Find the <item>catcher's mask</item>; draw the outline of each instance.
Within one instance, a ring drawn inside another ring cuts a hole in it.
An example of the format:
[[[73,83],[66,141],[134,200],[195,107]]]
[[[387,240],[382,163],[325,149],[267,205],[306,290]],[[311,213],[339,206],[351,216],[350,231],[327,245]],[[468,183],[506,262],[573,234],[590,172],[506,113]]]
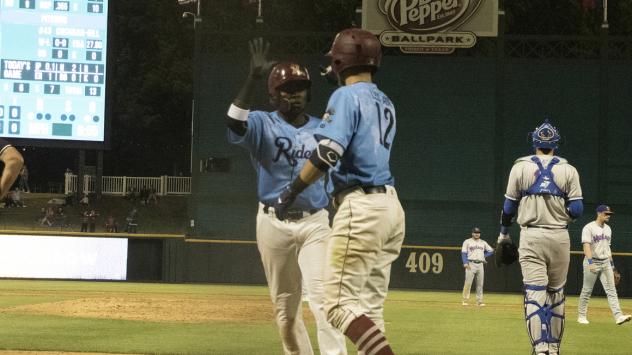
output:
[[[536,127],[534,131],[530,133],[531,138],[532,142],[534,148],[553,149],[557,149],[559,143],[561,139],[558,129],[551,124],[547,118],[540,126]]]
[[[273,67],[268,78],[268,89],[270,104],[276,109],[284,113],[293,113],[298,114],[303,112],[311,97],[311,81],[309,73],[306,68],[298,64],[291,62],[281,62]]]

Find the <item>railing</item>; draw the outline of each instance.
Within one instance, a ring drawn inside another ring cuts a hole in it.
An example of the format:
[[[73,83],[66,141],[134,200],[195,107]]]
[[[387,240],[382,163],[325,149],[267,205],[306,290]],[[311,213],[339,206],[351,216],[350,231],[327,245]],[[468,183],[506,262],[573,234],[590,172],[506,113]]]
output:
[[[109,195],[124,195],[131,190],[140,191],[143,189],[152,189],[159,195],[186,195],[191,193],[191,177],[185,177],[166,176],[154,177],[137,177],[115,176],[102,176],[102,193]],[[71,194],[77,192],[77,186],[78,176],[73,174],[65,174],[65,186],[64,190],[65,194]],[[95,176],[89,175],[83,175],[83,193],[90,193],[95,192]]]

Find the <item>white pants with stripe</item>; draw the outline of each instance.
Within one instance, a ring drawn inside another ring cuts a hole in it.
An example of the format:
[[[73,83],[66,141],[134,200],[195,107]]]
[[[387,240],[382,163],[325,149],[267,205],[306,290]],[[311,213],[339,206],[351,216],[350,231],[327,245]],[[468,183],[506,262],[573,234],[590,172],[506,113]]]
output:
[[[266,214],[260,204],[257,219],[257,243],[267,280],[274,309],[276,321],[282,340],[285,355],[309,355],[314,354],[302,316],[302,285],[305,285],[310,307],[316,321],[318,341],[321,355],[347,355],[345,338],[343,334],[327,322],[323,307],[323,275],[326,246],[330,233],[328,214],[325,209],[295,222],[281,221],[276,218],[272,209]]]
[[[474,278],[476,278],[476,293],[477,303],[479,304],[483,303],[483,295],[484,273],[484,263],[479,263],[469,262],[469,268],[465,268],[465,280],[463,290],[463,302],[468,302],[470,298],[470,294],[471,288]]]
[[[587,259],[584,257],[583,266],[583,286],[579,297],[578,310],[579,317],[586,317],[587,315],[588,304],[595,284],[598,278],[601,282],[604,290],[607,296],[608,302],[615,321],[623,314],[621,310],[616,289],[613,270],[609,260],[599,261],[595,260],[596,268],[596,272],[590,271]]]
[[[405,232],[405,220],[404,213],[394,188],[388,185],[386,193],[366,194],[360,189],[347,194],[340,203],[333,222],[332,234],[327,251],[327,264],[325,270],[325,308],[329,321],[344,333],[351,322],[361,315],[367,315],[384,333],[383,306],[389,286],[391,265],[399,255]]]

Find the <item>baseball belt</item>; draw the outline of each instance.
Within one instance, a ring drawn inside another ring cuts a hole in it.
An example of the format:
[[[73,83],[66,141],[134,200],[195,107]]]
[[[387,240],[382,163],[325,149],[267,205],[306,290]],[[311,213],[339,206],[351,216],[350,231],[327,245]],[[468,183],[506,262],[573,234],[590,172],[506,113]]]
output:
[[[387,193],[386,185],[379,185],[377,186],[354,186],[343,190],[336,194],[334,201],[335,200],[336,205],[340,205],[344,199],[347,195],[360,189],[366,194],[370,194]]]
[[[568,229],[568,226],[560,227],[550,227],[531,225],[524,225],[523,228],[528,229],[540,229],[553,230],[557,230]]]
[[[318,212],[323,209],[314,209],[306,210],[294,209],[290,209],[285,212],[286,220],[292,221],[296,221],[305,218]],[[267,214],[274,213],[274,207],[266,204],[264,204],[263,208],[263,212]]]
[[[475,260],[470,260],[469,262],[478,264],[483,263],[483,261]]]

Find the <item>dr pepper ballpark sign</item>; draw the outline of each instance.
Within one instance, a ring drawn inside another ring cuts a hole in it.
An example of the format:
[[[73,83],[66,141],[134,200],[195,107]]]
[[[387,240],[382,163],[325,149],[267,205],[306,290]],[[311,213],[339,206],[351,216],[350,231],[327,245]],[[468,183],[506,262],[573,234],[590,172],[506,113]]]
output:
[[[381,43],[388,47],[399,47],[403,52],[412,53],[434,53],[443,54],[452,53],[455,48],[471,48],[476,44],[477,36],[484,36],[493,37],[497,36],[498,10],[498,0],[363,0],[362,24],[364,28],[379,36]]]

